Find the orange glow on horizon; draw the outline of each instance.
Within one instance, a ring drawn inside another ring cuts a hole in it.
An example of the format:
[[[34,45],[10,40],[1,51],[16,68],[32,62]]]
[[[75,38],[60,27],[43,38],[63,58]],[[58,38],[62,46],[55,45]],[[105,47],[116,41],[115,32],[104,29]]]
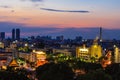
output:
[[[26,26],[32,27],[33,26],[40,27],[44,26],[42,27],[57,27],[62,28],[67,27],[65,28],[70,27],[74,27],[78,28],[83,27],[94,27],[105,26],[107,28],[112,28],[113,24],[114,26],[115,24],[117,29],[118,28],[120,27],[118,26],[117,25],[120,25],[116,22],[116,20],[117,22],[116,17],[103,18],[102,16],[102,18],[94,16],[95,15],[87,14],[78,14],[74,15],[67,13],[56,13],[48,12],[40,10],[39,11],[35,10],[32,11],[34,12],[28,11],[24,11],[20,9],[17,9],[17,11],[9,13],[8,11],[0,10],[1,14],[1,16],[2,16],[4,17],[0,19],[0,21],[5,22],[12,22],[24,24]]]

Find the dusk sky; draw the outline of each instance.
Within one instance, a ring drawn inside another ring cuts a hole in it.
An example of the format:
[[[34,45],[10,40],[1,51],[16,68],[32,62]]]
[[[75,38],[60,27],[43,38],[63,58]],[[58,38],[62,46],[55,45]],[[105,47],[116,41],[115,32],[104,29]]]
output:
[[[3,31],[7,32],[7,35],[10,35],[11,29],[14,28],[18,28],[22,29],[23,32],[22,35],[27,34],[32,35],[44,34],[48,35],[52,33],[53,34],[57,32],[59,33],[64,30],[64,31],[68,29],[68,30],[72,30],[72,28],[78,28],[76,29],[84,28],[88,28],[87,30],[82,30],[81,32],[82,35],[80,36],[86,36],[82,33],[89,32],[90,34],[90,31],[93,32],[91,28],[95,28],[103,27],[104,29],[113,30],[114,28],[114,31],[120,29],[120,6],[120,0],[0,0],[0,32]],[[41,32],[37,30],[42,28],[43,29],[47,29],[42,31],[44,33],[39,33]],[[89,37],[90,35],[87,37],[89,38],[93,38],[94,37]],[[65,33],[63,34],[57,34],[60,35],[64,35]],[[78,36],[80,33],[79,34],[75,33],[78,34],[74,36]],[[96,34],[95,32],[96,35],[94,36],[98,35],[98,33]],[[88,31],[88,29],[89,29],[91,30]],[[116,36],[119,37],[120,35]]]

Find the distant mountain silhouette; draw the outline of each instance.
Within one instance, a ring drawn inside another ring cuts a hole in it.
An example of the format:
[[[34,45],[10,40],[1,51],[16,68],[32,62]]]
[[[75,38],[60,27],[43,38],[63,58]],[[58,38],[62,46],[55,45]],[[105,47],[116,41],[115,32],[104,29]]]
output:
[[[99,27],[93,28],[95,27],[87,28],[73,28],[75,27],[71,28],[56,28],[49,26],[44,26],[46,27],[42,26],[36,27],[32,26],[34,27],[30,26],[29,28],[29,26],[25,26],[24,24],[15,23],[5,22],[0,22],[0,32],[6,32],[7,36],[8,36],[12,37],[10,36],[11,34],[11,30],[14,28],[20,28],[21,30],[21,36],[23,37],[30,36],[34,35],[33,36],[41,35],[39,36],[48,36],[46,35],[51,36],[53,36],[54,39],[56,36],[64,35],[65,38],[69,38],[73,39],[77,36],[81,36],[85,39],[93,39],[97,36],[99,36]],[[103,28],[103,32],[102,36],[103,34],[103,39],[120,39],[120,29],[107,29]]]

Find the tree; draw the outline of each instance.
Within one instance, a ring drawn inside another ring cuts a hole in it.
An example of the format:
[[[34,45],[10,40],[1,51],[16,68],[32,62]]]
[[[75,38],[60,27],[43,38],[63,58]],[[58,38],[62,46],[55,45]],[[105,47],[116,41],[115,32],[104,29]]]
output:
[[[42,66],[39,66],[36,70],[36,76],[38,79],[39,80],[73,80],[74,74],[75,73],[71,70],[73,69],[71,68],[65,63],[48,63]]]
[[[22,70],[21,72],[19,71],[12,71],[6,70],[8,71],[0,71],[0,80],[31,80],[27,77],[28,76],[24,74]]]
[[[118,63],[114,63],[110,65],[105,68],[105,72],[110,75],[112,76],[113,80],[120,80],[120,75],[119,77],[120,73],[120,64]]]
[[[99,69],[99,70],[88,72],[87,74],[78,76],[77,79],[78,80],[112,80],[112,77],[104,72],[102,69]]]

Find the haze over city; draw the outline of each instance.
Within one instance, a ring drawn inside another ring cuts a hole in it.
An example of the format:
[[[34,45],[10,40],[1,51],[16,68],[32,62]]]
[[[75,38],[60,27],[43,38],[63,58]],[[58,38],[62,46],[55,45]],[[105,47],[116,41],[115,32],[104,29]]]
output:
[[[103,39],[111,39],[115,38],[116,39],[120,39],[120,31],[119,33],[120,27],[120,22],[119,24],[120,18],[119,19],[120,8],[119,10],[120,4],[119,6],[120,1],[118,0],[0,0],[0,32],[2,31],[6,32],[7,37],[8,36],[11,36],[11,30],[14,28],[20,28],[21,30],[21,36],[26,37],[24,36],[39,35],[47,35],[52,36],[63,35],[67,38],[73,38],[76,36],[83,36],[83,38],[94,38],[97,36],[99,36],[99,27],[102,27],[103,29]]]
[[[120,10],[120,0],[0,0],[0,80],[120,80],[120,14],[119,16]]]

